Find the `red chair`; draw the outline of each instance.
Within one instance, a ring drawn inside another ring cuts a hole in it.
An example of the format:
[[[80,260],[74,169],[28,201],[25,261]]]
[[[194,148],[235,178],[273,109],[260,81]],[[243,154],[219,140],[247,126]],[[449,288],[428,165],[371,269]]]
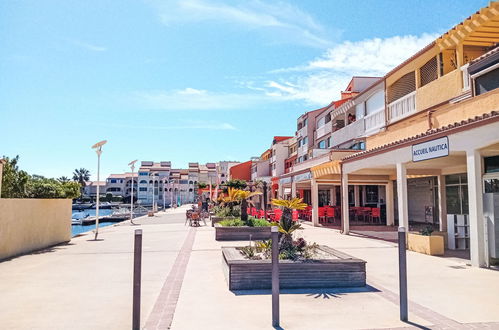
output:
[[[326,221],[326,211],[324,207],[319,207],[318,210],[318,214],[319,222],[320,224],[322,219],[322,222]]]
[[[273,220],[276,221],[276,222],[281,220],[282,214],[282,210],[280,209],[275,209],[274,211],[274,215]]]
[[[258,216],[258,212],[256,208],[252,207],[251,210],[251,214],[253,217],[257,217]]]
[[[292,220],[294,221],[298,221],[299,219],[299,215],[297,210],[293,210],[292,213]]]
[[[370,216],[373,223],[375,218],[379,220],[378,221],[381,225],[381,219],[380,214],[381,216],[380,208],[372,208],[371,210],[371,214]]]
[[[330,207],[326,209],[326,217],[329,224],[329,219],[333,218],[333,225],[335,222],[335,209],[331,207]]]
[[[259,210],[258,214],[258,218],[261,218],[259,219],[264,218],[265,218],[265,214],[263,210]]]

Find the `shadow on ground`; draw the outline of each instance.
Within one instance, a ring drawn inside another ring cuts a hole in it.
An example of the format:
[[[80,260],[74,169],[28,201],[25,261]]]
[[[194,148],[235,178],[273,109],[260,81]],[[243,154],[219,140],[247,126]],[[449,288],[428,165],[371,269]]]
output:
[[[379,290],[371,286],[367,285],[364,287],[340,288],[322,288],[288,289],[281,289],[279,294],[302,294],[315,299],[320,298],[325,299],[336,298],[340,298],[342,295],[355,293],[380,292]],[[257,295],[271,295],[273,292],[269,289],[263,289],[259,290],[231,290],[236,296]]]

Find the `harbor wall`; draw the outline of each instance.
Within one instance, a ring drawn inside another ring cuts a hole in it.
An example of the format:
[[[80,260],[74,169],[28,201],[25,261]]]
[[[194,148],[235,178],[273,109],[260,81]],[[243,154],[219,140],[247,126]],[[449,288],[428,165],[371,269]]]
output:
[[[42,249],[71,240],[71,223],[72,201],[69,199],[0,199],[0,260]]]

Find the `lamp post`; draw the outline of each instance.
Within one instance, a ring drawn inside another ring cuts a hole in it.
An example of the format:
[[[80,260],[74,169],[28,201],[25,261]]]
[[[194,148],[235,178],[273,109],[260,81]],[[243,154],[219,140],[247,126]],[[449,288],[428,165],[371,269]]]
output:
[[[167,180],[165,179],[163,182],[163,212],[167,211],[166,210],[166,192],[165,188]]]
[[[152,210],[153,214],[155,210],[154,207],[154,193],[155,185],[154,178],[154,174],[153,172],[151,173],[152,177]]]
[[[133,161],[132,161],[128,164],[131,168],[132,173],[131,194],[130,213],[130,220],[131,224],[135,225],[135,223],[133,221],[133,205],[134,187],[134,173],[135,163],[139,160],[135,160]]]
[[[100,187],[99,183],[100,179],[100,157],[102,153],[102,146],[108,142],[104,140],[93,145],[92,148],[96,151],[98,160],[97,167],[97,189],[96,194],[97,192],[96,201],[96,221],[95,236],[94,240],[97,240],[98,234],[99,223],[99,219],[100,191]]]

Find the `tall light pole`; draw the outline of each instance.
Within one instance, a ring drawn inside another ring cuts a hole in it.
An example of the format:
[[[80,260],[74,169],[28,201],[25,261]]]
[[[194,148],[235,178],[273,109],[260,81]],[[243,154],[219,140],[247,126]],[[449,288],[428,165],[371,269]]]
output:
[[[163,183],[163,212],[165,212],[166,208],[166,193],[165,188],[166,190],[165,186],[166,180],[164,180]]]
[[[97,240],[98,235],[99,221],[99,216],[100,194],[100,187],[99,183],[100,179],[100,157],[102,153],[102,146],[108,142],[104,140],[93,145],[92,148],[96,151],[98,159],[97,167],[97,189],[96,194],[97,192],[96,205],[96,221],[95,236],[94,240]]]
[[[173,180],[169,180],[169,186],[170,198],[171,202],[170,204],[170,208],[173,208],[173,192],[174,192],[172,188],[172,186]]]
[[[153,178],[152,181],[152,211],[154,214],[154,193],[155,185],[154,178],[154,174],[153,172],[151,173]]]
[[[135,224],[133,221],[133,205],[134,187],[134,173],[135,163],[139,160],[133,160],[135,161],[131,161],[128,165],[131,167],[132,175],[131,194],[130,213],[130,220],[131,224]]]

